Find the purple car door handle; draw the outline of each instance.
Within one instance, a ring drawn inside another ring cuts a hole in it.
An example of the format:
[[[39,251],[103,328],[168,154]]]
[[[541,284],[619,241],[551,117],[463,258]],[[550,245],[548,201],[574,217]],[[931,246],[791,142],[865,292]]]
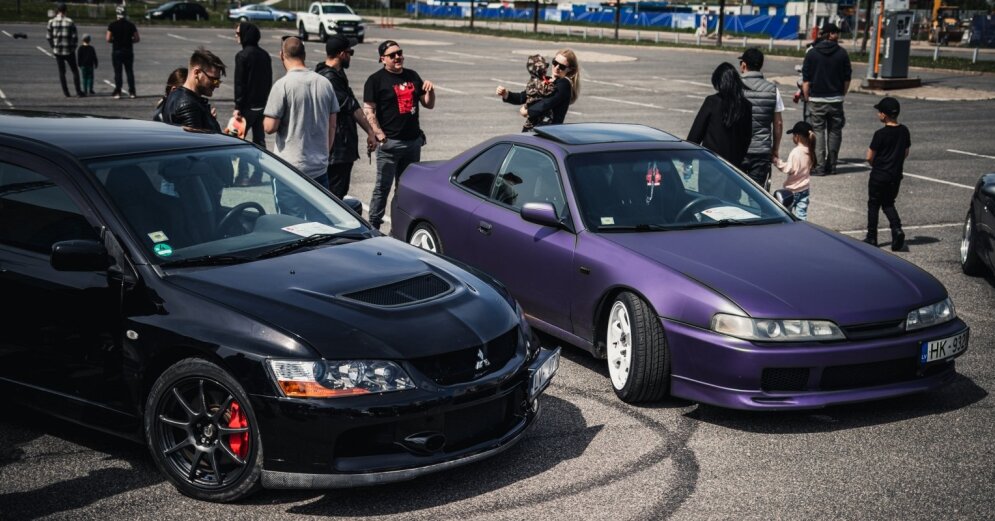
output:
[[[478,225],[478,231],[484,235],[490,235],[493,227],[490,223],[484,221],[480,221]]]

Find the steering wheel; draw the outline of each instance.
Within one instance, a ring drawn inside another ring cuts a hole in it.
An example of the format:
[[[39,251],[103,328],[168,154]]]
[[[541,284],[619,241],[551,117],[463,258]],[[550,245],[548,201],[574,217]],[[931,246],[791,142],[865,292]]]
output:
[[[253,201],[248,201],[239,204],[229,210],[219,223],[217,227],[218,233],[221,234],[230,226],[237,221],[237,219],[246,210],[251,208],[257,211],[260,216],[266,213],[265,209],[258,203]],[[244,232],[250,231],[243,227]]]
[[[701,210],[711,207],[724,205],[726,203],[719,198],[712,196],[703,196],[689,202],[679,210],[674,219],[674,222],[678,223],[683,222],[685,218]]]

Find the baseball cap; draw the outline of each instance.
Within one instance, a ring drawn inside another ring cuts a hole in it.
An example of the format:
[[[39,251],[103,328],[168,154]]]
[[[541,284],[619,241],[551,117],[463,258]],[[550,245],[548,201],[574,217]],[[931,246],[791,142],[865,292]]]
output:
[[[828,22],[823,25],[821,29],[821,33],[826,34],[836,34],[840,33],[840,29],[835,23]]]
[[[758,70],[763,66],[764,56],[760,50],[756,48],[750,48],[745,50],[741,56],[738,59],[746,64],[749,69],[754,71]]]
[[[892,97],[884,97],[873,107],[888,116],[893,117],[897,117],[900,112],[900,104],[898,100]]]
[[[396,41],[390,40],[385,40],[380,44],[378,48],[378,52],[379,56],[383,56],[386,50],[393,46],[401,47]]]
[[[799,121],[794,124],[794,126],[785,133],[790,134],[799,134],[806,135],[813,130],[812,126],[808,123],[804,121]]]
[[[343,51],[347,50],[356,44],[355,40],[338,34],[327,37],[325,48],[326,48],[326,56],[334,56]]]

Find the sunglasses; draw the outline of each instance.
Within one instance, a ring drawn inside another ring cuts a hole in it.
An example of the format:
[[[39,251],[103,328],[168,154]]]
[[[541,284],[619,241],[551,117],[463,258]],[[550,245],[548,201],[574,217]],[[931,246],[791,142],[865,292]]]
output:
[[[552,63],[553,66],[562,70],[569,70],[570,66],[554,60]]]
[[[392,59],[395,59],[399,57],[403,57],[403,50],[399,50],[392,53],[388,53],[383,55]]]
[[[351,48],[341,52],[346,52],[347,54],[351,56],[354,55],[355,51],[355,50]]]
[[[222,80],[220,75],[216,76],[212,76],[205,71],[201,69],[201,73],[208,78],[211,82],[212,86],[216,88],[216,87],[220,86],[223,80]]]

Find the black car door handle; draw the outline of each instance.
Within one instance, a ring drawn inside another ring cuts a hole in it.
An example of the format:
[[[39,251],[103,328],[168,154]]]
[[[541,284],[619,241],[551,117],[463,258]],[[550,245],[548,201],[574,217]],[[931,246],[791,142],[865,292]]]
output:
[[[490,235],[493,227],[490,223],[484,221],[480,221],[478,225],[478,230],[481,234],[486,235]]]

